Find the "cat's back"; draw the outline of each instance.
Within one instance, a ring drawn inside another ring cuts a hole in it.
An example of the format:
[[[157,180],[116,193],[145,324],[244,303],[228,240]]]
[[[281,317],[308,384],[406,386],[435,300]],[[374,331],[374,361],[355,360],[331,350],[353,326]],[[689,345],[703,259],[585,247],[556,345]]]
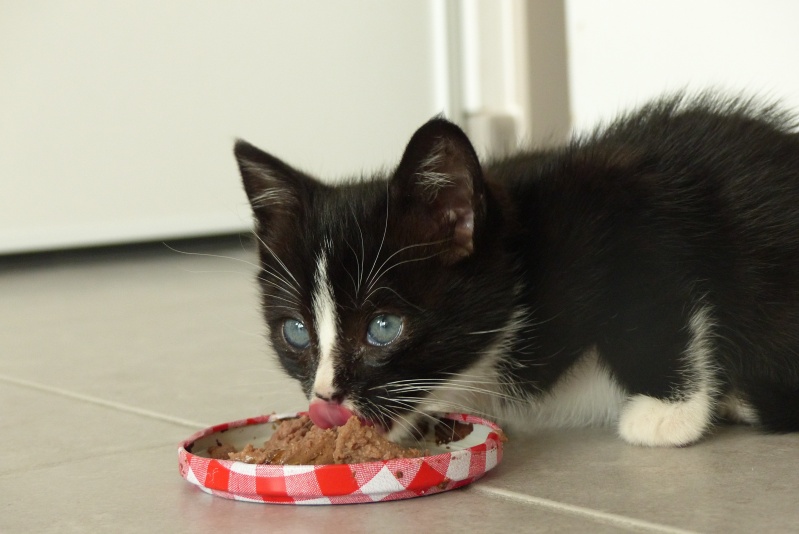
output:
[[[596,310],[591,299],[611,301],[619,294],[634,294],[640,287],[650,287],[654,298],[685,297],[687,307],[711,294],[719,316],[736,340],[737,347],[789,347],[799,351],[799,250],[799,140],[792,117],[778,108],[745,101],[703,97],[695,101],[679,96],[657,101],[559,149],[518,154],[490,165],[486,173],[501,192],[524,234],[517,242],[526,271],[535,273],[541,297],[570,310]]]
[[[751,100],[725,98],[706,95],[691,99],[681,94],[653,102],[557,149],[525,152],[489,164],[487,174],[505,192],[522,217],[535,217],[534,212],[551,219],[553,209],[576,216],[611,218],[622,213],[655,216],[666,222],[673,218],[699,225],[704,221],[727,226],[729,230],[761,239],[763,231],[799,244],[799,137],[796,118],[778,106],[761,104]]]
[[[550,150],[524,151],[489,164],[489,174],[508,187],[522,190],[537,183],[545,184],[551,180],[588,180],[588,176],[580,177],[576,171],[589,169],[615,171],[626,168],[644,173],[661,172],[692,174],[693,169],[703,169],[707,172],[724,171],[728,174],[734,171],[750,173],[760,170],[764,180],[777,176],[799,184],[799,118],[776,104],[760,103],[754,99],[728,98],[707,94],[693,98],[679,94],[651,102],[639,109],[621,116],[609,123],[600,125],[590,133],[576,136],[564,146]],[[707,179],[713,180],[714,176],[708,174]]]

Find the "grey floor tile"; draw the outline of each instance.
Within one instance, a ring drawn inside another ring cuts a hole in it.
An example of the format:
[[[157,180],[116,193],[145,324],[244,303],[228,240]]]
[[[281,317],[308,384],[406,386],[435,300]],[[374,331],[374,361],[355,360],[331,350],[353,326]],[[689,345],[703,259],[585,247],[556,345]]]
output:
[[[479,484],[462,491],[400,503],[311,509],[234,503],[202,494],[181,480],[177,472],[176,443],[193,432],[192,423],[213,424],[262,413],[304,408],[305,402],[296,384],[284,377],[266,351],[253,277],[253,253],[234,245],[207,248],[189,245],[180,248],[231,257],[223,259],[141,249],[0,261],[0,431],[7,441],[0,455],[0,532],[197,531],[260,531],[274,526],[285,532],[325,530],[390,532],[497,529],[519,532],[599,532],[623,529],[667,532],[669,527],[706,532],[799,531],[799,486],[793,481],[799,468],[799,435],[764,436],[750,429],[725,428],[698,445],[681,449],[646,449],[625,445],[608,430],[546,432],[534,437],[513,436],[501,465]]]
[[[457,529],[465,523],[476,528],[500,528],[518,531],[519,525],[533,525],[531,532],[587,531],[614,532],[616,528],[585,518],[530,507],[462,490],[405,502],[355,506],[310,508],[232,502],[205,494],[180,478],[177,467],[177,443],[192,433],[193,429],[32,388],[5,383],[0,386],[0,403],[4,408],[0,431],[9,445],[0,450],[0,494],[5,495],[0,508],[0,533],[44,532],[261,532],[265,529],[282,532],[365,532],[403,532],[432,529],[443,531]]]
[[[488,485],[536,497],[680,528],[704,532],[796,532],[799,528],[799,485],[794,474],[799,471],[799,435],[764,435],[751,428],[737,427],[722,427],[700,444],[684,448],[644,448],[624,444],[608,429],[598,429],[546,432],[534,437],[517,437],[507,444],[504,460]]]
[[[169,446],[176,449],[178,442],[192,434],[195,430],[93,404],[12,384],[0,382],[0,404],[3,408],[0,424],[0,432],[6,445],[0,449],[0,475],[21,475],[32,470],[70,462],[152,448]]]
[[[529,507],[460,490],[444,494],[398,502],[341,506],[305,507],[234,502],[205,494],[181,479],[177,471],[177,458],[174,450],[161,447],[63,463],[44,469],[33,470],[21,476],[0,476],[0,492],[6,496],[0,507],[0,533],[40,532],[46,533],[93,532],[165,532],[174,533],[323,532],[361,533],[456,532],[619,532],[618,528],[586,519]]]
[[[300,409],[308,405],[295,382],[286,380],[266,350],[252,265],[254,254],[234,245],[211,251],[226,258],[184,255],[164,249],[144,254],[107,253],[94,261],[81,257],[44,264],[34,263],[0,270],[0,346],[5,351],[0,361],[0,374],[12,376],[210,424],[268,412]],[[196,250],[198,246],[186,245],[186,249]]]

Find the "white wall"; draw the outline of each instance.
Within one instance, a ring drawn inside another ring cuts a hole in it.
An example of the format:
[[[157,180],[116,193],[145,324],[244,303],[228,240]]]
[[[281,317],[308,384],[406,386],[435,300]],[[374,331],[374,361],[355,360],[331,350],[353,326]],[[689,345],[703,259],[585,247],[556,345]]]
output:
[[[571,107],[574,127],[579,130],[587,128],[623,109],[669,90],[684,88],[699,89],[713,86],[734,92],[745,92],[780,98],[790,107],[799,111],[799,3],[792,0],[682,0],[656,1],[626,0],[566,0]]]
[[[368,0],[198,2],[189,0],[110,2],[103,0],[0,0],[0,253],[242,230],[250,227],[250,216],[231,154],[234,138],[242,137],[309,171],[335,176],[395,163],[414,128],[447,106],[446,66],[437,29],[443,3],[420,0],[375,3]]]
[[[536,140],[556,139],[568,107],[554,96],[568,91],[573,125],[581,130],[666,90],[714,86],[780,97],[799,111],[799,4],[790,0],[502,0],[404,0],[400,2],[297,0],[278,1],[196,2],[192,0],[109,2],[102,0],[0,0],[0,253],[238,231],[250,228],[250,216],[230,151],[235,137],[242,137],[311,172],[333,177],[394,164],[413,129],[442,110],[457,118],[499,114],[517,119],[517,133]],[[561,32],[543,32],[561,19],[561,1],[565,2],[569,80],[559,74],[564,55]],[[530,46],[527,76],[507,69],[523,60]],[[477,32],[466,15],[478,13]],[[477,34],[474,48],[460,38]],[[560,110],[551,119],[536,111]]]

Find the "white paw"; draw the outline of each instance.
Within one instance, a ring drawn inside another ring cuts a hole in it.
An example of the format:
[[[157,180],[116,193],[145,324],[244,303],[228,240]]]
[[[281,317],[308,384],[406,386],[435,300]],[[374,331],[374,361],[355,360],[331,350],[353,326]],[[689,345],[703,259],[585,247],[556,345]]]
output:
[[[631,444],[649,446],[684,446],[697,441],[703,434],[711,422],[712,414],[712,401],[708,396],[699,394],[683,401],[666,401],[643,395],[636,395],[630,398],[623,407],[620,417],[618,430],[621,437]]]

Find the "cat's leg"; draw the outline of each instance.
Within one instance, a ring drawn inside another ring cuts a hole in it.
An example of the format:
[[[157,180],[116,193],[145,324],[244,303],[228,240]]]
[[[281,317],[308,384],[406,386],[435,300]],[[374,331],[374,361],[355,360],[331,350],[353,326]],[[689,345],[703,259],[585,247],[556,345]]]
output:
[[[647,446],[684,446],[699,440],[710,426],[715,416],[718,393],[718,375],[715,363],[712,319],[709,307],[697,307],[680,329],[668,326],[673,323],[663,316],[642,317],[638,327],[645,332],[628,336],[607,349],[616,352],[609,360],[614,371],[630,394],[621,411],[618,426],[619,435],[629,443]]]
[[[750,411],[753,422],[761,424],[766,430],[779,433],[790,432],[799,432],[799,385],[796,378],[796,373],[799,369],[794,369],[792,373],[787,369],[781,381],[777,381],[773,376],[768,379],[749,379],[743,383],[743,396],[746,400],[747,406],[751,407]]]
[[[719,402],[718,415],[727,421],[733,423],[739,423],[752,425],[759,424],[760,420],[754,407],[751,403],[745,399],[740,391],[734,390],[724,395]]]

